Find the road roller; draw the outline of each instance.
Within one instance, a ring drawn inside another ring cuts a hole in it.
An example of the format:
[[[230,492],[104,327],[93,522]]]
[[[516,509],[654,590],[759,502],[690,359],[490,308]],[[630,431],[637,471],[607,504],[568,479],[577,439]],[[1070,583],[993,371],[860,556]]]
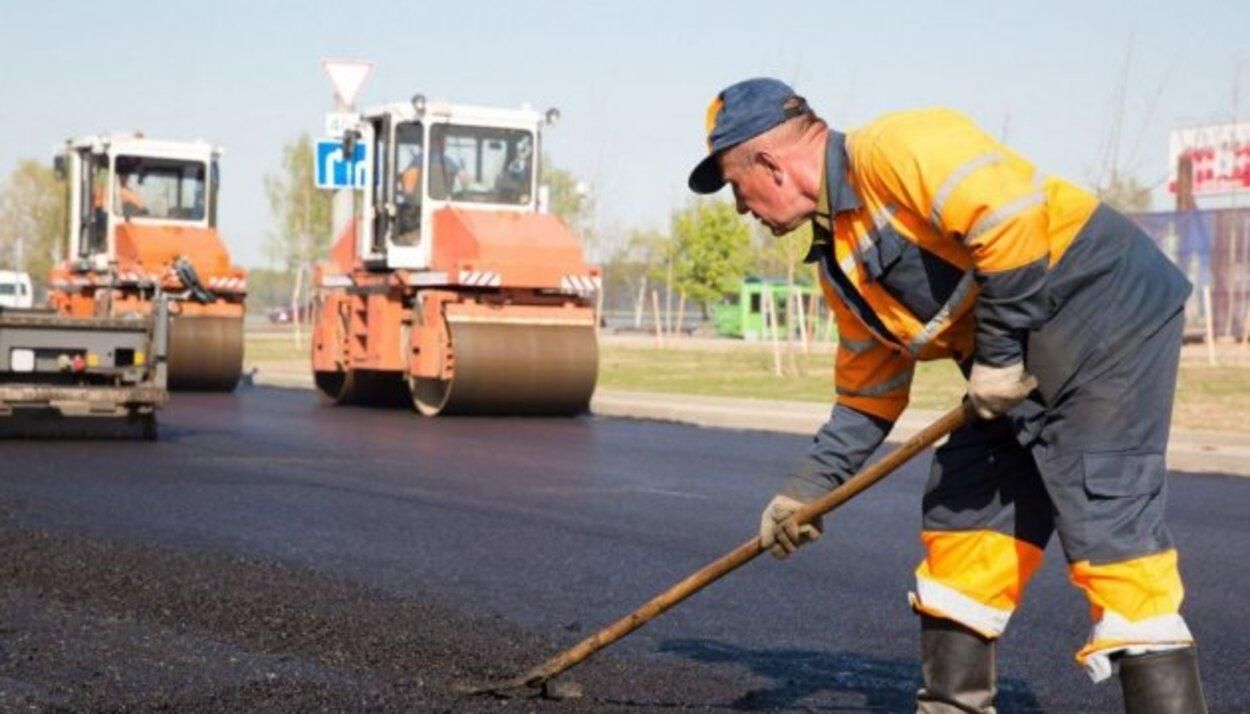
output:
[[[232,262],[217,228],[220,148],[203,141],[171,141],[152,139],[137,133],[86,136],[67,140],[54,160],[54,167],[68,187],[68,235],[65,258],[53,268],[49,281],[51,305],[62,315],[74,317],[120,317],[152,314],[156,294],[167,297],[170,325],[168,340],[168,385],[171,390],[232,391],[242,372],[244,299],[246,295],[246,272]]]
[[[459,105],[415,95],[410,102],[388,104],[348,117],[342,137],[342,156],[355,156],[363,143],[365,160],[355,167],[358,189],[351,218],[336,238],[328,260],[314,270],[312,364],[315,385],[324,401],[335,404],[409,404],[421,414],[572,415],[586,411],[598,377],[597,302],[602,270],[587,263],[576,233],[562,220],[547,212],[539,165],[541,130],[558,119],[558,112]]]

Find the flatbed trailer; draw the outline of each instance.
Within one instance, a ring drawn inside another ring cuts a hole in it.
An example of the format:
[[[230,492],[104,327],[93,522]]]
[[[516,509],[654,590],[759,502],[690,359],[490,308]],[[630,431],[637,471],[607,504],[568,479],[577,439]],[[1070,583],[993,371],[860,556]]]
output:
[[[49,413],[68,418],[120,418],[139,424],[145,439],[156,437],[156,410],[168,400],[167,381],[168,303],[160,298],[153,313],[102,317],[71,317],[48,310],[0,309],[0,420],[32,413]]]

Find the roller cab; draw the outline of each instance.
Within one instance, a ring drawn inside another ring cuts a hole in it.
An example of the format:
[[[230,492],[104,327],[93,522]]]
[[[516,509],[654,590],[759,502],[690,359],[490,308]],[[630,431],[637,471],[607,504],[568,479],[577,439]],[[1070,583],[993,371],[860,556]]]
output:
[[[365,142],[368,174],[352,221],[338,237],[329,260],[315,272],[315,323],[312,358],[315,381],[325,401],[334,403],[381,403],[407,401],[422,414],[575,414],[587,410],[597,377],[596,299],[601,283],[599,268],[588,264],[574,231],[542,207],[538,161],[541,131],[557,114],[426,102],[420,95],[410,103],[388,105],[365,112],[343,138],[346,144]]]
[[[53,269],[50,280],[52,306],[62,315],[76,317],[109,317],[152,314],[157,293],[167,296],[170,319],[168,378],[170,389],[231,391],[237,383],[242,370],[244,301],[246,296],[246,272],[233,264],[217,228],[220,149],[203,142],[160,141],[137,135],[115,134],[83,137],[66,141],[55,161],[55,168],[66,180],[70,210],[64,259]]]

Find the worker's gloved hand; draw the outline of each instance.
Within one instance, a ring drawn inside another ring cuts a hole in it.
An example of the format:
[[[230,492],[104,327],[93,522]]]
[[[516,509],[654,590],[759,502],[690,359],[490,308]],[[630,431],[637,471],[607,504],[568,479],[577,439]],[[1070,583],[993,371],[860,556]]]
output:
[[[1023,362],[1000,367],[995,367],[977,362],[973,364],[968,381],[968,396],[979,416],[983,419],[993,419],[1001,416],[1026,399],[1027,395],[1038,386],[1036,379],[1025,371]]]
[[[819,538],[823,529],[822,523],[820,518],[801,526],[791,517],[804,503],[789,496],[778,494],[768,503],[761,516],[760,535],[761,548],[770,551],[775,558],[783,559],[803,545]]]

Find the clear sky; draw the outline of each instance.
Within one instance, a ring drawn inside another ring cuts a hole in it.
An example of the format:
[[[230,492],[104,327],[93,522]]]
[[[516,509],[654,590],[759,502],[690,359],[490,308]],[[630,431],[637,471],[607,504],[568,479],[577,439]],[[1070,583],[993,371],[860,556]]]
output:
[[[1148,2],[731,2],[338,2],[26,1],[0,0],[0,174],[26,156],[49,160],[56,145],[71,135],[139,128],[154,137],[207,139],[224,146],[221,227],[238,263],[263,265],[263,242],[272,225],[262,187],[263,175],[277,168],[282,145],[303,131],[319,134],[333,95],[317,64],[321,57],[359,57],[377,62],[361,104],[405,100],[415,92],[463,103],[560,107],[564,120],[546,136],[552,159],[597,187],[599,231],[619,235],[631,228],[664,228],[673,209],[687,200],[685,177],[703,150],[702,124],[707,101],[723,86],[748,76],[773,75],[790,82],[835,126],[851,126],[893,109],[941,104],[965,111],[1047,171],[1089,184],[1105,166],[1118,82],[1132,46],[1119,164],[1149,183],[1162,182],[1167,172],[1167,134],[1175,126],[1230,119],[1236,111],[1250,116],[1249,3],[1240,0]],[[1156,191],[1157,208],[1168,200]]]

